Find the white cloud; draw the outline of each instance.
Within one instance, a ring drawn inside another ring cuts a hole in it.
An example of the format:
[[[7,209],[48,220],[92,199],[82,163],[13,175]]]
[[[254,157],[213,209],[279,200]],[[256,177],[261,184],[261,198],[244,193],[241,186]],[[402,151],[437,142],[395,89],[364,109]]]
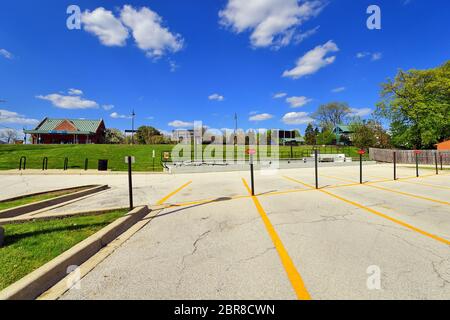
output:
[[[102,108],[106,111],[110,111],[110,110],[114,109],[115,106],[110,104],[106,105],[102,105]]]
[[[292,112],[285,114],[282,119],[283,123],[284,123],[288,125],[297,125],[306,124],[310,123],[314,121],[309,115],[307,112]]]
[[[363,117],[368,116],[372,114],[373,110],[369,108],[363,108],[357,109],[359,108],[351,108],[350,111],[349,115],[352,116]]]
[[[225,97],[221,95],[216,93],[211,95],[207,98],[210,100],[215,101],[224,101]]]
[[[73,89],[70,89],[67,95],[57,93],[45,95],[40,95],[36,96],[36,98],[49,101],[56,107],[64,109],[81,109],[98,108],[98,103],[92,100],[88,100],[81,97],[81,95],[70,95],[76,90],[79,94],[83,94],[81,90]]]
[[[355,56],[359,59],[362,59],[368,57],[370,57],[372,61],[376,61],[381,59],[383,54],[380,52],[373,52],[375,53],[367,52],[360,52]]]
[[[179,66],[175,61],[171,60],[169,60],[170,72],[175,72],[179,67]]]
[[[359,59],[361,59],[366,57],[371,54],[368,52],[360,52],[358,53],[357,53],[356,57]]]
[[[303,96],[294,96],[286,99],[286,102],[289,103],[292,108],[298,108],[303,106],[307,104],[313,100]]]
[[[72,89],[74,88],[70,89],[69,88],[68,94],[71,95],[83,95],[83,91],[78,89]]]
[[[168,126],[178,128],[189,127],[193,127],[194,123],[192,122],[187,122],[179,120],[175,120],[169,123],[168,122]]]
[[[273,118],[273,115],[266,113],[262,113],[264,114],[258,114],[254,115],[249,118],[249,121],[257,122],[261,121],[265,121]]]
[[[99,7],[93,11],[86,10],[82,15],[81,19],[83,24],[86,31],[93,34],[97,36],[102,44],[106,46],[125,46],[127,40],[129,36],[129,31],[122,23],[118,18],[116,18],[112,12],[104,9],[103,7]]]
[[[329,41],[323,45],[318,46],[308,52],[303,56],[298,59],[296,67],[291,70],[287,70],[283,73],[283,77],[287,77],[295,79],[298,79],[304,76],[316,73],[318,70],[331,64],[336,60],[336,56],[332,56],[326,57],[328,53],[340,51],[336,44],[332,41]]]
[[[296,35],[294,38],[295,43],[298,44],[317,33],[320,28],[320,26],[318,26],[314,28],[302,33]]]
[[[183,45],[183,40],[180,35],[171,33],[168,28],[164,27],[162,19],[157,13],[145,7],[138,10],[129,5],[125,5],[121,12],[121,19],[124,24],[131,29],[134,38],[139,48],[146,52],[147,56],[152,57],[159,57],[165,54],[165,52],[176,52],[182,49]]]
[[[382,59],[382,53],[380,52],[375,52],[377,53],[373,53],[371,59],[372,61],[376,61]]]
[[[317,16],[325,6],[325,1],[319,0],[307,0],[303,1],[293,0],[228,0],[226,7],[219,12],[220,24],[231,29],[238,34],[247,31],[251,32],[250,38],[251,43],[254,47],[285,46],[289,44],[295,34],[297,28],[302,25],[305,21]]]
[[[14,58],[13,54],[5,49],[0,49],[0,56],[4,56],[3,57],[10,60]]]
[[[12,111],[1,109],[0,110],[0,123],[16,124],[25,125],[34,125],[40,122],[38,121],[40,120],[27,118],[26,117],[22,115]]]
[[[119,114],[116,112],[114,112],[110,114],[110,117],[114,119],[131,119],[131,116],[129,115],[125,115]]]
[[[346,90],[346,87],[339,87],[332,90],[333,93],[338,93],[342,92]]]
[[[279,99],[283,98],[287,96],[287,93],[282,92],[274,94],[273,98],[275,99]]]

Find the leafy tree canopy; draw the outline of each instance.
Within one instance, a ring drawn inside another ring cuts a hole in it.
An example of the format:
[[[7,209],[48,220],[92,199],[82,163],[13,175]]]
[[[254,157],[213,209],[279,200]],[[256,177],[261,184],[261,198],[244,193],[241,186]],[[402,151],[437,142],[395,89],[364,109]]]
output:
[[[345,123],[346,119],[350,113],[351,109],[347,103],[339,102],[332,102],[327,104],[321,105],[316,112],[311,116],[315,119],[322,129],[322,131],[328,130],[332,130],[336,125]]]
[[[419,70],[399,71],[394,80],[389,79],[386,83],[382,84],[381,99],[377,106],[377,115],[389,119],[391,123],[392,142],[396,147],[413,148],[433,148],[434,144],[450,137],[450,60],[443,65],[434,69],[424,70]]]

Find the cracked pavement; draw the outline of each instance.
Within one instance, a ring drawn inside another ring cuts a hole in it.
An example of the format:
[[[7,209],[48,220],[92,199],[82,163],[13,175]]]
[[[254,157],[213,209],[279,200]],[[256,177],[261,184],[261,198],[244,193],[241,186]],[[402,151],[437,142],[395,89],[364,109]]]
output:
[[[450,245],[394,222],[348,202],[354,202],[448,241],[450,237],[450,206],[445,204],[450,198],[450,176],[443,174],[438,176],[428,175],[407,183],[396,181],[377,182],[377,186],[437,200],[435,202],[360,185],[342,186],[350,183],[327,177],[320,176],[320,185],[329,187],[328,191],[347,202],[282,178],[286,176],[314,185],[313,168],[281,170],[275,175],[256,174],[256,189],[260,203],[304,282],[306,288],[313,299],[450,299]],[[277,249],[270,237],[258,211],[242,183],[241,178],[250,179],[247,172],[163,175],[135,175],[137,204],[153,204],[188,181],[193,183],[169,199],[168,203],[177,204],[207,199],[218,199],[216,201],[171,207],[164,210],[82,279],[80,290],[73,289],[64,294],[62,299],[296,299],[296,295],[281,262]],[[68,210],[103,205],[127,204],[126,176],[74,176],[72,180],[58,179],[54,186],[66,187],[75,182],[85,184],[94,182],[110,184],[111,190],[54,211]],[[324,168],[318,172],[335,177],[355,181],[359,179],[359,167]],[[372,165],[364,169],[368,181],[389,179],[393,173],[390,165]],[[31,190],[38,180],[33,176],[6,176],[6,185]],[[380,267],[381,288],[372,290],[367,287],[371,266]],[[415,169],[399,167],[397,172],[401,178],[415,176]],[[43,183],[48,186],[56,179],[46,176]],[[7,196],[15,192],[8,190]]]

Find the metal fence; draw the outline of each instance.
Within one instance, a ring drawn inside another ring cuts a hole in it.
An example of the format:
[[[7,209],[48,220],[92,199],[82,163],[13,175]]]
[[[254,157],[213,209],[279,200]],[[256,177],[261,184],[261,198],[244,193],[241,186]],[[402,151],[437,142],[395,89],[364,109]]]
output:
[[[387,149],[383,149],[369,148],[369,154],[370,160],[381,162],[393,163],[394,159],[394,151],[396,155],[396,159],[397,163],[404,164],[416,164],[416,152],[413,150],[403,150]],[[419,164],[428,165],[435,165],[437,160],[438,164],[446,165],[450,165],[450,151],[424,150],[420,150],[420,154],[418,154],[418,158]]]

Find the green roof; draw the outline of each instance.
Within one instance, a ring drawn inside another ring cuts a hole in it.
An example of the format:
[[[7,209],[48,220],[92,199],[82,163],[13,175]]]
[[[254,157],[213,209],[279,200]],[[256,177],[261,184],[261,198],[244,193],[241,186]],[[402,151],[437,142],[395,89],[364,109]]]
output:
[[[96,120],[74,119],[56,119],[46,118],[33,130],[26,130],[26,133],[51,133],[52,131],[56,131],[56,129],[59,125],[65,121],[72,123],[77,130],[69,133],[81,133],[85,134],[92,133],[96,133],[103,120]]]
[[[338,127],[341,131],[346,132],[351,132],[350,126],[344,125],[337,125],[337,129]]]

